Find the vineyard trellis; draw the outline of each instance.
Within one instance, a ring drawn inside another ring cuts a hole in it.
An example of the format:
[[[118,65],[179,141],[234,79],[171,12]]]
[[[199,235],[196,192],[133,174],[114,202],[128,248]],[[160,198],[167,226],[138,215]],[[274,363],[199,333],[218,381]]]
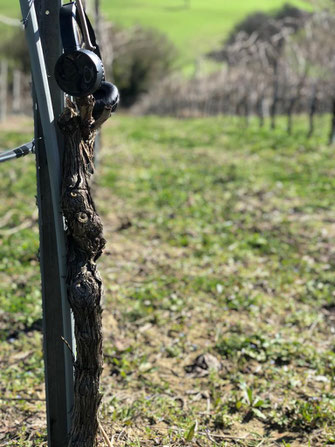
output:
[[[48,440],[50,446],[66,446],[71,424],[71,413],[73,405],[73,363],[71,354],[67,346],[74,350],[73,341],[73,322],[68,301],[65,281],[66,273],[66,252],[64,227],[60,204],[61,180],[61,152],[63,148],[62,141],[57,134],[55,118],[63,108],[63,95],[53,80],[48,78],[48,73],[52,73],[55,60],[61,52],[58,23],[58,13],[61,1],[53,2],[49,0],[20,0],[22,14],[31,62],[34,98],[36,156],[40,236],[40,248],[43,310],[43,335],[48,428]],[[39,24],[37,18],[36,9],[39,16]],[[43,35],[43,50],[41,37]],[[56,256],[49,256],[52,252]],[[66,340],[66,346],[62,340]]]
[[[54,71],[57,60],[68,57],[68,52],[61,57],[64,42],[60,38],[60,11],[65,9],[61,0],[20,0],[21,9],[31,63],[33,107],[34,113],[34,141],[0,154],[0,163],[36,152],[37,184],[37,200],[39,211],[40,245],[40,261],[42,285],[43,319],[43,338],[46,392],[48,439],[49,447],[83,446],[91,447],[95,446],[98,426],[98,407],[100,403],[99,382],[102,366],[101,307],[102,284],[95,263],[104,245],[101,222],[96,212],[90,191],[89,178],[93,171],[94,145],[97,131],[115,110],[118,103],[118,92],[116,87],[104,80],[91,91],[83,94],[64,109],[64,93],[57,84]],[[85,28],[89,24],[90,37],[95,35],[83,10],[77,15],[82,3],[71,3],[76,19],[77,26]],[[1,84],[0,95],[7,106],[7,84],[8,64],[3,60],[0,72]],[[13,88],[17,96],[20,91],[21,74],[13,72]],[[79,174],[85,190],[80,187],[74,193],[72,183]],[[100,236],[99,250],[86,252],[96,241],[96,230]],[[77,213],[68,200],[76,201],[81,207]],[[97,54],[93,61],[98,60],[99,51],[94,40],[92,48]],[[12,109],[21,108],[17,97]],[[6,119],[6,109],[3,105],[1,118]],[[91,287],[93,277],[96,285],[96,294]],[[74,328],[79,348],[75,349]],[[86,353],[87,342],[91,347],[88,357]],[[95,356],[97,360],[96,371],[93,365]],[[86,54],[87,40],[82,54]],[[87,409],[90,404],[92,412],[88,413]],[[86,202],[81,202],[80,198],[87,198]],[[78,246],[78,234],[82,240]],[[76,132],[70,131],[75,126]],[[74,325],[71,309],[75,319]]]

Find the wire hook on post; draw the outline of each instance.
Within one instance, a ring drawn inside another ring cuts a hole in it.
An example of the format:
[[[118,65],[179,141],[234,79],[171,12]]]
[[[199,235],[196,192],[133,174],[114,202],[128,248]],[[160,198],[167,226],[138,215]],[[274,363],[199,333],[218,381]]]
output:
[[[97,48],[92,44],[90,37],[84,9],[81,0],[76,0],[76,4],[78,11],[82,28],[83,35],[85,46],[85,48],[91,51],[93,51]]]
[[[28,12],[25,17],[21,20],[21,22],[24,28],[26,28],[28,21],[31,11],[34,1],[35,0],[31,0],[30,2],[30,6]]]

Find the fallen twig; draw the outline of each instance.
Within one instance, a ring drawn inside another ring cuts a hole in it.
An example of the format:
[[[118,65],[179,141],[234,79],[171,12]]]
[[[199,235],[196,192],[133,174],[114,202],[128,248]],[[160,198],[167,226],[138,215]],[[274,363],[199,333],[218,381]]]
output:
[[[108,436],[103,427],[99,419],[98,420],[98,425],[104,439],[108,447],[113,447],[113,436],[112,439],[112,443],[109,439]]]

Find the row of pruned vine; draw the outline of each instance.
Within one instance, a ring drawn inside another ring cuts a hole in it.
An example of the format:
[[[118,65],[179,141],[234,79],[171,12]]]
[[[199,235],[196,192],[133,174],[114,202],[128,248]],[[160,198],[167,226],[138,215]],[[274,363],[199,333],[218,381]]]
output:
[[[183,117],[188,116],[204,116],[221,114],[245,116],[246,123],[251,115],[258,116],[260,126],[264,125],[264,117],[270,117],[271,128],[276,128],[276,116],[287,114],[287,130],[291,133],[294,113],[307,113],[309,117],[308,136],[312,136],[314,129],[314,118],[317,113],[332,113],[332,124],[329,138],[332,143],[335,139],[335,53],[332,45],[335,40],[335,17],[326,11],[311,14],[302,14],[297,17],[288,17],[278,20],[269,20],[264,27],[250,33],[241,30],[233,40],[226,44],[221,51],[211,53],[210,57],[215,58],[221,65],[221,69],[213,74],[201,77],[197,76],[188,81],[173,77],[168,78],[149,95],[145,97],[137,108],[139,112]]]

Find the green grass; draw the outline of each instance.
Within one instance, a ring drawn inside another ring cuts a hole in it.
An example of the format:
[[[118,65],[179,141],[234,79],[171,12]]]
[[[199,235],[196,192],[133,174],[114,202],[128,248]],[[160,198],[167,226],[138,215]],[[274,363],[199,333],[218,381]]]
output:
[[[7,0],[0,0],[0,5],[1,15],[2,15],[14,18],[21,18],[21,14],[20,5],[19,1],[15,2]]]
[[[94,185],[98,208],[103,218],[108,245],[99,265],[104,280],[105,294],[104,328],[105,366],[102,385],[105,394],[101,410],[103,425],[119,446],[158,445],[245,446],[318,446],[334,445],[335,419],[334,379],[335,375],[335,348],[334,215],[335,169],[334,148],[326,145],[329,117],[318,117],[315,136],[309,140],[305,138],[307,123],[305,117],[296,117],[293,136],[286,135],[284,119],[280,119],[277,130],[259,129],[255,120],[247,129],[241,119],[228,117],[183,120],[118,116],[104,129],[101,159]],[[0,237],[1,381],[0,417],[6,433],[0,440],[0,445],[27,446],[45,446],[43,374],[41,335],[35,328],[41,314],[41,304],[38,259],[38,237],[35,210],[34,158],[26,158],[0,166]],[[30,138],[27,125],[18,121],[11,132],[0,129],[0,144],[5,148]],[[209,353],[221,362],[221,370],[187,372],[197,356]]]
[[[126,27],[138,24],[155,28],[166,34],[177,47],[180,53],[179,62],[183,67],[190,66],[203,54],[217,47],[232,27],[249,13],[257,10],[272,11],[286,3],[286,0],[240,0],[233,2],[221,0],[190,0],[190,8],[184,8],[184,0],[101,0],[102,11],[105,17],[114,22]],[[19,3],[7,0],[0,0],[0,9],[2,14],[14,17],[20,17]],[[291,0],[289,3],[305,8],[311,7],[308,2],[301,0]]]
[[[218,0],[190,0],[190,7],[186,9],[184,0],[129,0],[125,1],[121,0],[102,0],[102,11],[111,20],[125,26],[137,24],[156,28],[165,33],[177,47],[182,56],[183,63],[192,63],[201,55],[217,47],[232,27],[249,13],[257,10],[272,11],[284,4],[286,0],[239,0],[234,2]],[[306,2],[294,0],[290,3],[306,8]]]

